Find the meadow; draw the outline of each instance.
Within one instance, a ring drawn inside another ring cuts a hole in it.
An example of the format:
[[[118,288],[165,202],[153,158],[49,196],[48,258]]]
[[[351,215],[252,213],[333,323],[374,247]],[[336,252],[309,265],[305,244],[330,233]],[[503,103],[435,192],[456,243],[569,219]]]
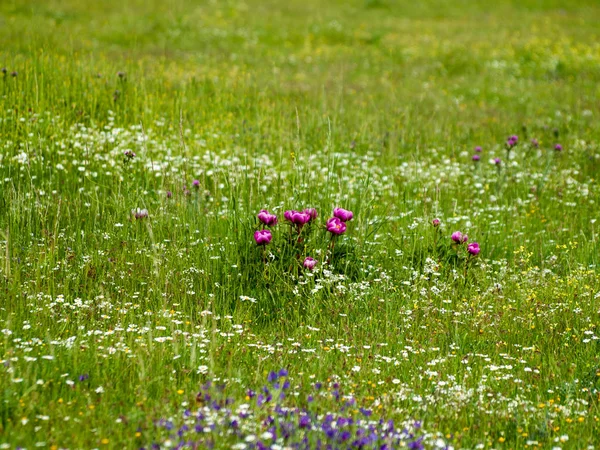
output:
[[[600,140],[600,4],[594,0],[422,0],[266,0],[160,1],[4,0],[0,8],[0,449],[347,449],[600,449],[600,277],[598,271]]]

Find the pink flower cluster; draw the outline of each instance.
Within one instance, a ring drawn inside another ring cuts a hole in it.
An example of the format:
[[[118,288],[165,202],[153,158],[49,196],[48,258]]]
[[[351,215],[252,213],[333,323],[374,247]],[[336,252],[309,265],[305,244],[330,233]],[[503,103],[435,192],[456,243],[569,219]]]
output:
[[[254,239],[257,245],[261,246],[265,246],[271,242],[273,238],[273,234],[268,228],[274,227],[278,222],[277,216],[262,208],[257,215],[258,220],[263,228],[254,232]],[[296,228],[298,235],[298,242],[301,242],[300,235],[304,226],[315,221],[318,216],[318,211],[314,208],[307,208],[301,211],[293,210],[288,210],[284,212],[284,217],[291,226]],[[353,212],[342,208],[335,208],[333,211],[333,217],[329,218],[325,225],[326,230],[334,237],[344,234],[347,229],[347,222],[353,219]],[[309,270],[313,270],[317,266],[317,261],[311,257],[306,257],[303,262],[303,267]]]
[[[458,245],[465,244],[468,242],[468,236],[459,231],[455,231],[451,236],[453,242]],[[477,256],[480,252],[480,245],[476,242],[472,242],[467,245],[467,251],[470,255]]]

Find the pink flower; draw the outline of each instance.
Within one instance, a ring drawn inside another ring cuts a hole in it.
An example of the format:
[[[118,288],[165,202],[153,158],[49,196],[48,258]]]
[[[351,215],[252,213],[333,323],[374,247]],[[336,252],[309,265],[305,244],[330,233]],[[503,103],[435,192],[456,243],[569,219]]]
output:
[[[331,232],[334,235],[339,235],[343,234],[346,230],[346,224],[341,220],[337,217],[333,217],[328,220],[326,225],[327,229],[327,231]]]
[[[474,154],[472,157],[472,159],[475,163],[476,162],[480,161],[480,156],[478,154]]]
[[[460,231],[456,231],[451,235],[451,239],[456,243],[459,244],[467,242],[468,238],[469,237],[465,234],[464,236]]]
[[[476,255],[480,253],[480,247],[478,243],[477,242],[473,242],[469,244],[467,248],[468,253],[475,256]]]
[[[309,270],[313,270],[317,264],[317,262],[314,258],[310,257],[306,257],[303,263],[303,267]]]
[[[340,208],[335,208],[333,212],[333,216],[343,222],[346,222],[352,220],[353,216],[353,212],[351,211]]]
[[[270,231],[268,230],[259,230],[254,233],[254,239],[257,245],[266,245],[270,243],[272,239],[272,235]]]
[[[440,226],[441,222],[439,218],[434,218],[432,221],[432,225],[437,228],[438,227]]]
[[[277,224],[278,220],[276,215],[269,213],[266,209],[262,209],[257,216],[260,222],[267,226],[271,227]]]
[[[311,220],[311,216],[307,213],[301,212],[294,210],[285,211],[284,216],[287,220],[299,227],[301,227],[307,223]]]
[[[139,208],[132,210],[132,215],[133,215],[135,219],[144,219],[149,217],[149,214],[147,209],[142,209]]]
[[[192,184],[194,188],[198,188],[200,187],[200,183],[199,180],[195,179],[192,182]]]
[[[318,214],[316,209],[314,208],[307,208],[303,210],[304,215],[305,214],[307,214],[310,216],[310,220],[308,221],[312,221],[317,218]]]

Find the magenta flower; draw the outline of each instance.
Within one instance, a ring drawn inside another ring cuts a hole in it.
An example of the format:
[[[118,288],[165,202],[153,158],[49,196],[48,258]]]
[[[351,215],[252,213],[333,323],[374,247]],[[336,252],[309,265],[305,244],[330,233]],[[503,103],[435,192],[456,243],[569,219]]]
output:
[[[539,143],[537,139],[533,138],[531,141],[531,146],[535,148],[538,148],[539,147]]]
[[[130,159],[132,159],[137,155],[131,150],[126,150],[124,153],[125,156]]]
[[[438,227],[440,226],[441,222],[439,218],[434,218],[432,221],[432,225],[437,228]]]
[[[509,137],[506,144],[508,149],[510,150],[511,149],[518,144],[518,136],[514,135],[513,135]]]
[[[288,210],[284,212],[284,218],[289,221],[292,222],[293,222],[292,218],[293,214],[297,212],[298,211],[292,210]]]
[[[318,214],[317,210],[314,208],[307,208],[302,211],[304,214],[308,214],[310,216],[310,220],[308,221],[312,221],[317,218]]]
[[[317,262],[314,258],[310,257],[306,257],[303,263],[303,267],[309,270],[313,270],[317,264]]]
[[[335,208],[333,212],[333,216],[343,222],[345,222],[349,221],[353,219],[353,212],[342,208]]]
[[[500,158],[496,157],[495,159],[494,157],[494,163],[496,166],[500,166],[502,162]]]
[[[198,188],[200,187],[200,183],[199,180],[195,179],[194,179],[192,183],[192,184],[194,188]]]
[[[477,242],[473,242],[469,244],[467,248],[468,253],[474,256],[480,253],[480,247],[478,243]]]
[[[476,146],[475,148],[475,152],[480,153],[482,152],[482,147],[480,146]]]
[[[286,219],[300,228],[311,220],[311,216],[305,212],[301,212],[294,210],[285,211],[284,216]]]
[[[476,154],[475,154],[472,156],[472,160],[475,162],[479,162],[480,160],[480,155]]]
[[[339,235],[343,234],[346,230],[346,225],[342,220],[337,217],[333,217],[328,220],[326,225],[327,229],[327,231],[331,232],[334,235]]]
[[[278,220],[276,215],[269,213],[266,209],[262,209],[257,216],[260,222],[267,226],[271,227],[277,224]]]
[[[468,238],[469,237],[465,234],[464,236],[460,231],[454,231],[456,232],[452,233],[451,238],[455,243],[459,244],[467,242]]]
[[[555,150],[558,151],[562,151],[563,149],[562,145],[557,143],[554,147]]]
[[[270,243],[272,239],[272,235],[270,231],[268,230],[259,230],[254,233],[254,239],[257,245],[266,245]]]
[[[171,191],[166,191],[166,197],[170,199],[171,197],[172,199],[173,193]]]

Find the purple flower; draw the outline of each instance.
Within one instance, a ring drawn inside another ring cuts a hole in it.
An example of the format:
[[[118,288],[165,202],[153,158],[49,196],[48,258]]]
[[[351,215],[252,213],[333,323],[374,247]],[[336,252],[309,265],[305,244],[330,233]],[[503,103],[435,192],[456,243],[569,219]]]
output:
[[[307,208],[302,211],[304,214],[308,214],[310,216],[310,220],[308,221],[312,221],[317,218],[318,214],[317,210],[314,208]]]
[[[276,215],[269,213],[266,209],[262,209],[257,216],[260,222],[267,226],[271,227],[277,224],[278,220]]]
[[[310,257],[306,257],[303,263],[303,267],[309,270],[313,270],[317,264],[317,262],[314,258]]]
[[[476,146],[475,148],[475,152],[480,153],[482,152],[482,147],[480,146]]]
[[[301,212],[294,210],[285,211],[284,216],[287,220],[299,227],[301,227],[307,223],[311,220],[311,216],[307,213]]]
[[[472,160],[475,162],[479,162],[480,160],[480,155],[476,154],[475,154],[472,156]]]
[[[351,211],[340,208],[335,208],[333,212],[334,219],[335,218],[337,218],[343,222],[346,222],[352,220],[353,216],[353,212]]]
[[[441,222],[439,218],[434,218],[432,221],[432,225],[437,228],[438,227],[440,226]]]
[[[468,253],[475,256],[476,255],[480,253],[480,247],[478,243],[477,242],[473,242],[469,244],[467,248]]]
[[[537,139],[533,138],[531,141],[531,146],[535,148],[538,148],[539,147],[539,143]]]
[[[270,231],[268,230],[259,230],[254,233],[254,239],[257,245],[266,245],[270,243],[272,239],[272,235]]]
[[[518,144],[518,136],[514,135],[513,135],[509,137],[506,144],[508,149],[510,150],[511,149]]]
[[[455,231],[451,236],[452,241],[453,241],[458,244],[464,243],[467,242],[468,238],[468,237],[465,233],[464,235],[459,231]]]
[[[346,224],[341,220],[337,217],[333,217],[328,220],[326,225],[327,229],[327,231],[331,232],[334,235],[339,235],[343,234],[346,230]]]
[[[287,377],[288,375],[288,370],[284,368],[283,368],[279,370],[278,375],[280,377]]]
[[[166,197],[170,199],[171,197],[172,199],[173,193],[171,191],[166,191]]]
[[[495,159],[494,157],[494,163],[496,166],[500,166],[502,162],[500,158],[496,157]]]
[[[278,380],[278,375],[276,372],[272,371],[270,372],[269,373],[267,379],[268,382],[272,383]]]
[[[198,188],[200,187],[200,183],[199,180],[195,179],[194,179],[192,183],[192,184],[194,188]]]
[[[554,149],[557,151],[562,151],[563,149],[562,145],[557,143],[556,145],[555,143]]]
[[[124,152],[124,156],[130,159],[132,159],[137,155],[131,150],[127,150],[125,151]]]

